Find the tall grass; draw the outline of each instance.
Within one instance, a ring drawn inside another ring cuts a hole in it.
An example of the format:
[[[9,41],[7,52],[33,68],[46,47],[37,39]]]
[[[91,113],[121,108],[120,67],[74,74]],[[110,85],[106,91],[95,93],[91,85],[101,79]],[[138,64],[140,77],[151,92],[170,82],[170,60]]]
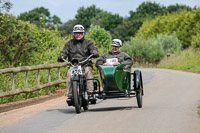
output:
[[[198,107],[198,114],[200,118],[200,104]]]
[[[160,63],[158,66],[159,68],[163,68],[172,69],[181,70],[190,71],[196,73],[200,73],[200,51],[192,49],[193,48],[189,48],[189,49],[183,51],[175,52],[172,56],[171,54],[170,58],[164,58]]]

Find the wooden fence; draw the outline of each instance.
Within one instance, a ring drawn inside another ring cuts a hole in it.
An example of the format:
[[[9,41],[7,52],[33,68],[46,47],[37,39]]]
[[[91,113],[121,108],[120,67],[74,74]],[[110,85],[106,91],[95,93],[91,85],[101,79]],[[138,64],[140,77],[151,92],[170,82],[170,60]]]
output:
[[[159,63],[159,59],[155,58],[147,57],[139,55],[134,55],[133,53],[132,58],[134,62],[138,62],[140,64],[147,64],[147,65],[151,64],[155,65]]]
[[[28,66],[12,68],[0,69],[0,75],[2,74],[11,73],[12,90],[11,91],[3,92],[0,93],[0,98],[3,97],[10,96],[22,93],[27,93],[32,92],[45,88],[55,85],[57,85],[66,82],[66,79],[60,79],[60,69],[61,67],[65,67],[69,64],[65,63],[60,63],[56,64],[47,64],[32,66]],[[16,73],[20,73],[18,72],[25,72],[25,87],[23,88],[19,88],[15,89],[15,78],[14,78]],[[37,86],[32,88],[28,88],[28,71],[33,71],[36,70],[37,72]],[[42,70],[43,69],[47,69],[48,71],[48,83],[46,84],[40,85],[40,70]],[[58,70],[58,80],[52,81],[51,80],[50,70],[53,68],[57,68]]]

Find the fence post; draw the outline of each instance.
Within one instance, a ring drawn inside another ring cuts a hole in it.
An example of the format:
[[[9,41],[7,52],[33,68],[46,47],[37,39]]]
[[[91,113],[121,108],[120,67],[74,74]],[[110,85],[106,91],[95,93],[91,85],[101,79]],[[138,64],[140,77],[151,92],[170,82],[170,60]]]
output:
[[[60,68],[58,68],[58,80],[60,80]]]
[[[26,70],[25,75],[25,89],[28,88],[28,79],[27,81],[28,77],[28,72]]]
[[[40,70],[37,70],[37,88],[40,84]],[[37,92],[37,96],[39,97],[39,89]]]
[[[48,83],[52,82],[51,81],[50,69],[48,69]],[[48,91],[50,92],[50,87],[48,87]]]
[[[40,84],[40,70],[37,70],[37,88]]]
[[[12,90],[16,89],[15,88],[14,79],[14,73],[11,73],[12,81],[11,79],[12,85]]]

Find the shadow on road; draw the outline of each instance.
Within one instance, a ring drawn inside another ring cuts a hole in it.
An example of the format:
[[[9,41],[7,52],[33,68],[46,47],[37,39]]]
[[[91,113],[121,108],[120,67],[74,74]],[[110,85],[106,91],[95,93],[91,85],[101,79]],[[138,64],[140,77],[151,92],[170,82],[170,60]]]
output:
[[[109,111],[122,110],[130,110],[134,108],[137,108],[137,106],[127,106],[123,107],[113,107],[99,108],[90,109],[87,111],[94,112],[98,112],[105,111]]]
[[[50,109],[46,111],[52,112],[51,111],[55,112],[55,111],[65,114],[75,114],[76,113],[74,108],[68,108],[64,109],[58,108],[60,109],[56,108],[58,109]]]

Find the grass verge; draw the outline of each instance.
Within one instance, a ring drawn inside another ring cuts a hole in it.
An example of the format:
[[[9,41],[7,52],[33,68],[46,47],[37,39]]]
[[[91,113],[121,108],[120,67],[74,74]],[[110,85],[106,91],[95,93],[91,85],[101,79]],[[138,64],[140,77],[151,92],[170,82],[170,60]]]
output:
[[[188,49],[183,51],[181,51],[177,52],[169,58],[166,58],[161,61],[158,66],[160,68],[170,69],[181,70],[188,71],[196,73],[200,73],[200,52],[199,50],[195,50],[191,48]]]

